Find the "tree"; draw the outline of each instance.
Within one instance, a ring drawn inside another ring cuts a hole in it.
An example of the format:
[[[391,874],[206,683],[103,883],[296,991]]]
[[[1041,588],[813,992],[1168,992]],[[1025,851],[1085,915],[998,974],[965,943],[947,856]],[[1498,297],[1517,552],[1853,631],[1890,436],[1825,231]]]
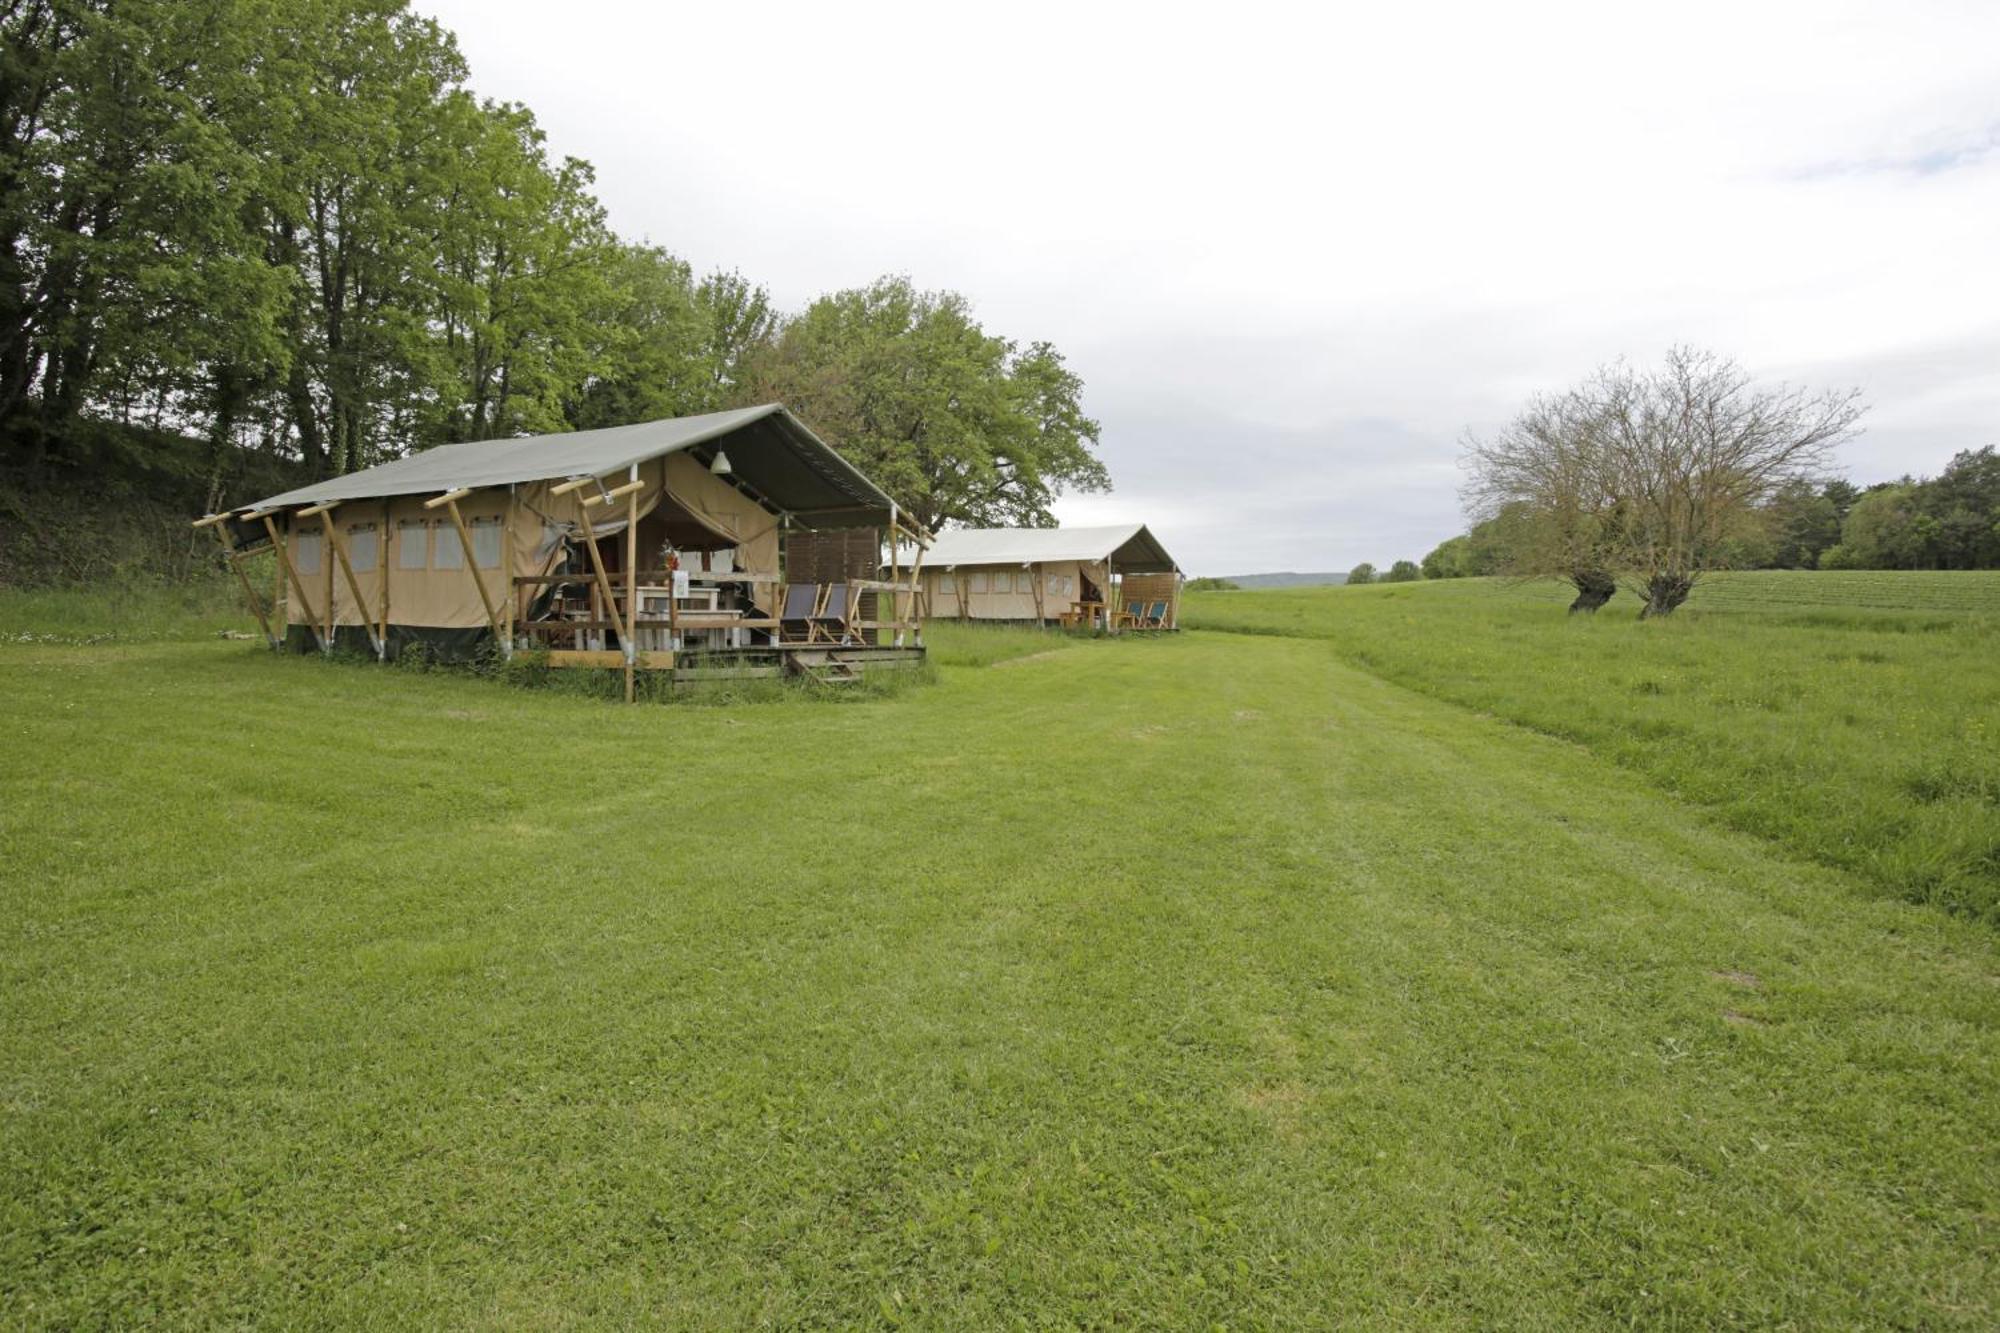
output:
[[[1383,577],[1384,582],[1395,583],[1417,581],[1423,577],[1422,572],[1416,563],[1408,560],[1397,560]]]
[[[1366,585],[1376,582],[1377,572],[1372,563],[1362,562],[1352,567],[1348,573],[1345,582],[1349,585]]]
[[[1950,569],[1976,569],[2000,567],[2000,452],[1991,446],[1958,453],[1938,476],[1919,485],[1919,502],[1926,514],[1936,522],[1935,551],[1936,567]]]
[[[1468,436],[1465,461],[1469,476],[1464,496],[1503,572],[1528,577],[1553,575],[1569,581],[1577,592],[1569,611],[1594,613],[1615,594],[1621,512],[1599,430],[1599,408],[1585,389],[1534,398],[1520,416],[1487,441]]]
[[[584,429],[711,411],[727,405],[739,393],[745,360],[769,346],[778,321],[767,292],[734,273],[715,273],[697,283],[688,264],[656,246],[624,245],[611,257],[610,304],[602,318],[609,337],[608,366],[585,387],[570,413],[571,425]]]
[[[982,330],[964,297],[950,292],[919,292],[906,277],[887,277],[869,287],[825,295],[785,325],[771,346],[748,357],[737,401],[786,401],[920,522],[934,530],[948,521],[977,526],[1054,526],[1050,503],[1066,491],[1108,490],[1109,476],[1093,452],[1100,427],[1081,410],[1082,382],[1050,344],[1020,345]]]
[[[1936,534],[1936,522],[1923,512],[1918,483],[1908,480],[1872,487],[1854,504],[1843,527],[1839,563],[1822,566],[1870,569],[1916,569],[1932,567],[1936,561],[1932,541]]]
[[[1512,549],[1519,572],[1620,577],[1644,602],[1641,617],[1669,614],[1684,602],[1704,573],[1725,567],[1763,523],[1762,509],[1788,482],[1815,477],[1838,444],[1853,435],[1864,409],[1857,391],[1812,392],[1789,386],[1758,388],[1736,363],[1712,353],[1679,346],[1657,370],[1638,371],[1621,363],[1606,367],[1572,390],[1533,401],[1522,416],[1489,441],[1472,440],[1468,449],[1469,493],[1475,511],[1494,516],[1517,504],[1528,515],[1527,538]]]
[[[1472,558],[1471,539],[1466,535],[1459,535],[1441,543],[1425,556],[1421,564],[1421,573],[1426,580],[1469,577]]]
[[[1808,569],[1816,568],[1821,552],[1839,542],[1844,509],[1830,492],[1835,482],[1819,489],[1806,479],[1795,479],[1780,486],[1766,507],[1770,544],[1768,563],[1779,568]]]
[[[1241,590],[1240,585],[1229,579],[1209,576],[1190,579],[1185,586],[1185,590],[1193,592],[1210,591],[1232,591]]]

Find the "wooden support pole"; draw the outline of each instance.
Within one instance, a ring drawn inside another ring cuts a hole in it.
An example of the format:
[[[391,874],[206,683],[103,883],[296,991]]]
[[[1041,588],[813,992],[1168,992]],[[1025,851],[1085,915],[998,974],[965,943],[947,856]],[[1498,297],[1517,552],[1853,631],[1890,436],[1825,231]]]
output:
[[[376,633],[373,622],[374,618],[362,592],[344,543],[337,530],[333,513],[334,505],[328,504],[315,511],[321,517],[330,550],[338,560],[351,594],[354,598],[361,623],[379,660],[386,660],[385,645]]]
[[[504,628],[505,632],[505,652],[510,658],[515,635],[514,625],[518,614],[519,595],[509,582],[515,575],[515,562],[514,531],[518,516],[518,495],[515,487],[510,485],[502,535],[502,552],[503,584],[506,588]]]
[[[335,631],[336,618],[335,599],[335,564],[330,550],[322,552],[322,567],[324,576],[325,620],[326,629],[323,641],[327,654],[333,652],[337,643]],[[292,522],[298,522],[295,514]]]
[[[612,503],[621,498],[631,496],[636,506],[636,493],[644,488],[643,480],[634,479],[618,487],[596,496],[586,497],[581,503],[587,506]]]
[[[320,640],[322,651],[330,651],[330,644],[321,634],[303,583],[291,559],[287,546],[280,538],[271,516],[264,513],[262,520],[275,548],[282,571],[289,580],[294,594],[298,597],[303,620]]]
[[[627,498],[626,555],[625,563],[626,585],[626,627],[623,632],[625,656],[625,690],[627,704],[635,703],[635,667],[637,660],[635,633],[637,615],[638,517],[639,492],[643,486],[638,475],[638,465],[633,464],[628,483],[605,497],[607,501],[622,493]],[[675,603],[671,582],[668,590],[670,617]]]
[[[385,498],[382,507],[382,530],[378,545],[380,578],[379,627],[378,631],[383,659],[386,662],[387,638],[390,615],[390,597],[391,539],[393,532],[391,502]]]
[[[578,510],[594,575],[593,586],[602,602],[602,606],[592,619],[599,619],[615,614],[615,602],[598,547],[594,527],[591,521],[588,506],[580,505]]]
[[[467,569],[470,573],[486,613],[489,626],[497,641],[501,639],[500,619],[496,605],[479,570],[478,563],[468,528],[458,507],[457,500],[470,492],[460,489],[426,503],[426,509],[442,505],[447,508],[459,536]],[[506,653],[506,646],[503,640],[501,649]]]
[[[261,599],[242,568],[241,559],[231,542],[227,533],[221,525],[230,515],[226,512],[208,516],[192,524],[196,529],[211,527],[215,530],[226,560],[239,582],[249,605],[258,620],[268,644],[275,651],[281,642],[271,629],[271,623]]]

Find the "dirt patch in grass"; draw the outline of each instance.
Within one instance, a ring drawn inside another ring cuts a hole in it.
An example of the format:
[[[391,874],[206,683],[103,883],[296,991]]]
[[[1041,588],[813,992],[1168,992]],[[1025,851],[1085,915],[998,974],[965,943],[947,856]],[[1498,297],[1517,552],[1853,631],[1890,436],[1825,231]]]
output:
[[[1004,659],[991,664],[994,669],[1014,667],[1062,655],[1073,650],[1072,646],[1041,651],[1023,656]]]
[[[1303,1113],[1311,1098],[1310,1092],[1295,1081],[1278,1082],[1239,1090],[1238,1099],[1241,1104],[1264,1120],[1278,1137],[1288,1142],[1298,1142],[1303,1136]]]
[[[1721,1016],[1723,1021],[1734,1026],[1747,1027],[1768,1027],[1768,1022],[1761,1018],[1733,1010],[1723,1010]]]
[[[1716,979],[1749,989],[1760,989],[1761,983],[1757,976],[1749,972],[1735,969],[1718,969],[1711,971],[1711,976]]]

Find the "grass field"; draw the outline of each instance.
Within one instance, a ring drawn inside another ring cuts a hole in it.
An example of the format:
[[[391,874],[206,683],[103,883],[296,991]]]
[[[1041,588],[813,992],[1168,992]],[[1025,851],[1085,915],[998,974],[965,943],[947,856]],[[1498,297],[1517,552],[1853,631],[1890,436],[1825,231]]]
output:
[[[1639,623],[1633,599],[1623,594],[1596,617],[1566,617],[1567,588],[1557,584],[1509,585],[1487,580],[1193,596],[1182,617],[1191,626],[1325,639],[1342,659],[1424,693],[1576,742],[1753,832],[1868,879],[1882,891],[2000,921],[2000,573],[1770,573],[1729,574],[1702,585],[1685,610],[1665,622]]]
[[[165,624],[148,642],[0,642],[0,1324],[35,1327],[195,1325],[1532,1326],[1603,1324],[1992,1327],[2000,1284],[2000,993],[1991,926],[1883,894],[1873,879],[1670,798],[1609,730],[1575,745],[1506,720],[1505,664],[1558,641],[1572,694],[1598,672],[1636,707],[1720,686],[1670,644],[1712,635],[1747,696],[1778,699],[1848,678],[1851,730],[1816,693],[1810,709],[1743,707],[1763,728],[1874,734],[1889,785],[1949,735],[1926,677],[1976,666],[1982,631],[1785,628],[1758,659],[1719,613],[1658,626],[1527,624],[1548,606],[1432,588],[1225,595],[1191,609],[1275,632],[1100,641],[935,629],[937,683],[877,701],[628,709],[490,680],[288,659]],[[1477,677],[1492,697],[1452,703],[1441,680]],[[1806,687],[1784,686],[1786,653],[1812,653]],[[1426,677],[1438,638],[1466,654]]]

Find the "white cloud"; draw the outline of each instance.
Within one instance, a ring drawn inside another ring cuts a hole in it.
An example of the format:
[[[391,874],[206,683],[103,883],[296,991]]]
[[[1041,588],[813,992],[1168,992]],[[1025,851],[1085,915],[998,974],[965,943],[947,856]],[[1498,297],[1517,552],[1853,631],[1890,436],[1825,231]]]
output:
[[[1502,420],[1520,399],[1619,355],[1648,358],[1676,340],[1717,346],[1770,376],[1861,385],[1876,405],[1871,432],[1848,456],[1860,479],[1935,469],[1956,449],[2000,440],[2000,266],[1993,259],[2000,194],[2000,5],[1973,3],[1564,4],[1162,8],[1016,4],[979,13],[951,6],[671,6],[591,0],[417,0],[459,33],[481,93],[530,103],[560,150],[592,159],[615,226],[673,247],[701,267],[740,267],[789,304],[893,270],[968,293],[997,332],[1056,341],[1084,376],[1119,492],[1063,504],[1066,516],[1146,518],[1195,570],[1331,566],[1416,555],[1455,529],[1458,435]]]

